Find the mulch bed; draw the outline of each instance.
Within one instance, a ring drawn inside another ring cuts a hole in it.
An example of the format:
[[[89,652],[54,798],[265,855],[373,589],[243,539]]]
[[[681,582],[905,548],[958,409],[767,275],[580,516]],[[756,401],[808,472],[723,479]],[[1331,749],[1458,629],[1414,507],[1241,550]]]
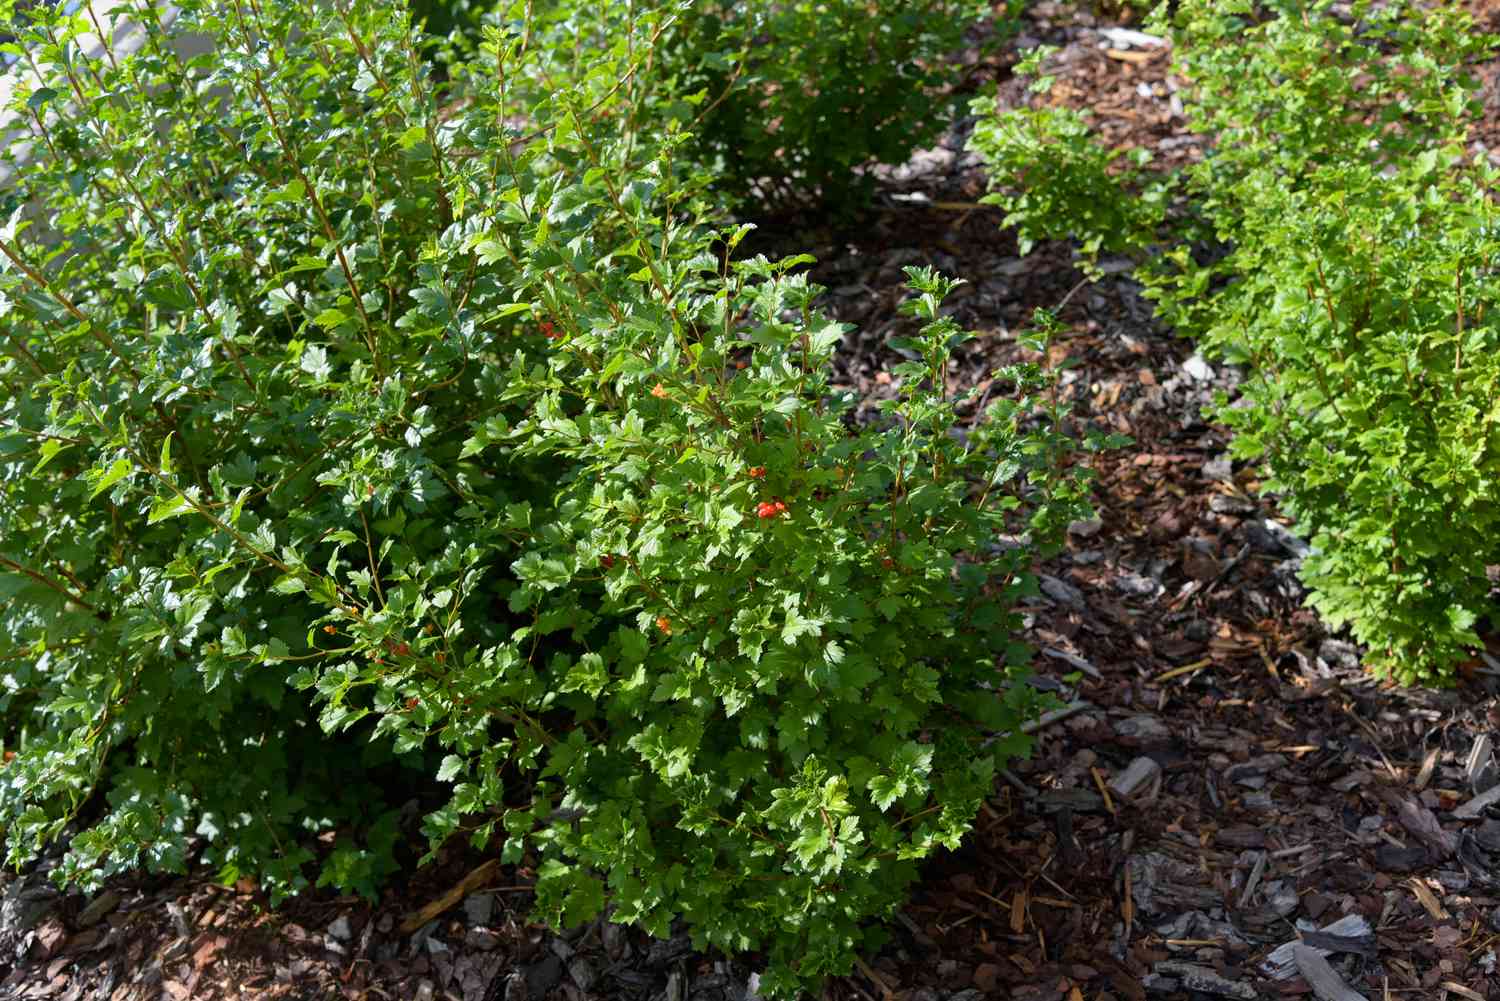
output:
[[[997,210],[976,204],[986,187],[961,122],[939,147],[881,175],[879,207],[849,233],[768,224],[755,238],[771,250],[815,252],[830,314],[858,326],[839,353],[839,379],[872,404],[895,393],[889,337],[902,329],[903,265],[929,265],[969,281],[950,302],[954,317],[981,336],[964,346],[949,375],[955,388],[985,385],[995,367],[1025,356],[1016,339],[1036,307],[1057,308],[1066,329],[1050,360],[1075,359],[1061,390],[1078,419],[1132,435],[1135,445],[1095,460],[1097,520],[1073,526],[1067,550],[1043,566],[1043,594],[1025,609],[1041,684],[1071,707],[1039,729],[1034,756],[1011,766],[962,851],[934,860],[891,928],[891,939],[856,975],[828,984],[828,998],[892,1001],[1394,998],[1500,998],[1500,822],[1486,816],[1483,800],[1500,801],[1491,743],[1500,724],[1500,636],[1457,690],[1405,690],[1382,684],[1360,670],[1357,650],[1303,609],[1295,570],[1306,547],[1283,526],[1249,470],[1229,460],[1225,433],[1201,415],[1217,391],[1233,394],[1241,373],[1204,360],[1154,323],[1123,261],[1103,281],[1083,285],[1066,246],[1046,246],[1022,259]],[[0,887],[0,998],[94,999],[227,998],[742,1001],[754,996],[753,962],[695,953],[685,935],[662,941],[602,921],[558,936],[528,922],[529,874],[456,850],[371,904],[308,893],[271,912],[252,887],[221,889],[204,878],[119,880],[90,901],[49,889],[46,862]],[[1149,147],[1165,163],[1198,155],[1199,138],[1186,135],[1166,52],[1068,5],[1033,3],[1020,44],[1056,43],[1054,100],[1094,110],[1110,143]],[[1015,45],[978,70],[1019,101],[1022,88],[1006,80]],[[1500,134],[1492,87],[1482,137]]]

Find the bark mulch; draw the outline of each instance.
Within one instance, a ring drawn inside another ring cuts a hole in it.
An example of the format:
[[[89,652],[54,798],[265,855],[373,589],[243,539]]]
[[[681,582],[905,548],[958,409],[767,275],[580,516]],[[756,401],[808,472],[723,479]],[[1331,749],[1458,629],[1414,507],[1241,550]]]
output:
[[[1202,411],[1218,391],[1233,396],[1240,372],[1205,360],[1154,323],[1125,262],[1110,262],[1105,280],[1085,284],[1062,244],[1020,257],[996,210],[976,203],[986,188],[960,122],[940,146],[881,176],[880,202],[869,218],[844,233],[770,224],[756,237],[768,250],[815,251],[831,314],[859,326],[840,351],[839,378],[873,403],[894,394],[890,337],[912,321],[896,316],[907,264],[928,264],[969,281],[950,302],[956,319],[982,335],[965,346],[949,372],[953,388],[985,386],[994,368],[1024,356],[1016,337],[1037,307],[1059,308],[1065,330],[1050,359],[1073,358],[1061,390],[1080,420],[1131,434],[1136,444],[1095,462],[1097,520],[1073,525],[1067,550],[1042,567],[1043,594],[1027,607],[1027,638],[1038,648],[1038,681],[1067,706],[1038,727],[1033,757],[1012,764],[962,851],[933,861],[892,926],[889,944],[825,993],[838,1001],[1076,1001],[1500,999],[1500,810],[1500,769],[1492,755],[1500,723],[1500,634],[1454,690],[1400,690],[1363,673],[1358,650],[1303,609],[1296,571],[1305,549]],[[50,889],[47,862],[0,885],[0,999],[365,999],[747,1001],[755,996],[754,960],[695,953],[684,935],[664,941],[600,921],[558,936],[528,922],[530,873],[455,850],[372,904],[308,893],[272,912],[252,887],[217,888],[206,877],[118,880],[90,901]],[[1198,156],[1199,138],[1185,134],[1165,49],[1084,8],[1036,2],[1019,44],[1056,43],[1054,100],[1094,109],[1109,142],[1149,146],[1161,162]],[[1015,45],[970,73],[1021,99],[1006,70]],[[1492,87],[1482,136],[1500,133]]]

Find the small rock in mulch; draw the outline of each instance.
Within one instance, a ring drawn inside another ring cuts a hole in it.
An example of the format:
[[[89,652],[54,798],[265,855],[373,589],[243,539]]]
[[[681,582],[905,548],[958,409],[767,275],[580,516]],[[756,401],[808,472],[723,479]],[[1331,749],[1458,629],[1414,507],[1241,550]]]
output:
[[[1044,574],[1039,577],[1041,590],[1050,598],[1062,605],[1075,610],[1084,610],[1086,606],[1084,595],[1077,587],[1067,583],[1056,577]]]
[[[123,898],[119,892],[111,888],[103,891],[93,898],[76,917],[74,923],[79,929],[86,929],[98,923],[119,906]]]

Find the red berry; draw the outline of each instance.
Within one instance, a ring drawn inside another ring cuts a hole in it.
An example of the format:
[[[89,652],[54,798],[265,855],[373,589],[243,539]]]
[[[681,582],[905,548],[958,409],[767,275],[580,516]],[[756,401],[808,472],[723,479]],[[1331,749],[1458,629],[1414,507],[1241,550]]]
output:
[[[600,564],[606,569],[612,569],[615,563],[615,556],[607,554],[600,557]]]
[[[748,474],[751,479],[760,479],[765,477],[766,473],[766,468],[763,466],[756,466],[749,469]]]

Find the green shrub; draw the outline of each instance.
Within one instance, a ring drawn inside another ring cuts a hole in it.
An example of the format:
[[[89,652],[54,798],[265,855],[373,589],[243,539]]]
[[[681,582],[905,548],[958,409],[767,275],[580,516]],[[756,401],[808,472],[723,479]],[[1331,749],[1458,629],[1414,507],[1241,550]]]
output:
[[[447,83],[464,101],[445,118],[405,14],[376,4],[230,5],[188,0],[170,30],[151,20],[148,47],[120,63],[63,58],[85,22],[54,13],[27,40],[50,85],[16,95],[50,154],[23,169],[1,243],[6,397],[0,405],[0,629],[4,739],[16,756],[0,773],[0,815],[10,862],[22,862],[75,818],[84,826],[58,876],[86,885],[129,865],[181,870],[195,848],[227,878],[254,873],[276,898],[305,884],[311,834],[359,829],[323,858],[318,883],[369,892],[394,864],[397,820],[373,792],[372,766],[426,770],[453,792],[424,822],[433,849],[457,835],[538,866],[538,905],[552,921],[573,925],[612,900],[615,917],[660,932],[683,916],[703,945],[768,951],[768,988],[783,992],[849,966],[866,920],[893,907],[922,857],[961,838],[1040,698],[1021,681],[1014,602],[1035,588],[1028,568],[1085,509],[1048,371],[1025,365],[1001,374],[1020,388],[962,435],[944,381],[948,351],[966,336],[939,312],[949,281],[912,271],[915,353],[879,427],[854,423],[851,400],[831,389],[828,359],[846,332],[812,308],[817,291],[786,262],[731,259],[746,229],[723,229],[721,205],[647,69],[671,25],[648,12],[579,60],[516,12]],[[214,53],[182,63],[168,42],[176,31],[208,34]],[[1029,532],[1030,547],[990,551],[999,532]]]
[[[903,164],[914,151],[934,141],[951,122],[958,72],[951,55],[964,44],[966,32],[996,15],[996,5],[975,0],[759,0],[749,3],[714,0],[689,7],[665,50],[662,70],[704,110],[694,129],[696,156],[715,165],[723,189],[752,194],[773,208],[799,207],[818,197],[835,210],[853,209],[867,199],[874,181],[854,170],[867,162]],[[1010,32],[1021,3],[999,4],[997,31]]]
[[[1160,199],[1145,196],[1163,189],[1146,181],[1140,169],[1149,155],[1144,149],[1118,168],[1115,163],[1125,157],[1121,151],[1108,149],[1094,139],[1085,114],[1064,108],[1024,108],[1000,110],[992,96],[975,99],[970,106],[978,118],[970,144],[1006,188],[983,196],[982,203],[1002,205],[1007,211],[1001,225],[1016,227],[1021,254],[1029,254],[1038,241],[1071,237],[1078,242],[1085,268],[1094,269],[1101,254],[1135,253],[1153,238],[1161,222]]]
[[[1484,567],[1500,561],[1500,457],[1495,390],[1500,374],[1500,331],[1490,306],[1498,290],[1488,264],[1497,248],[1493,171],[1463,153],[1471,106],[1463,64],[1490,43],[1457,11],[1408,3],[1338,5],[1277,0],[1255,4],[1185,0],[1156,27],[1171,31],[1177,70],[1191,83],[1182,93],[1193,127],[1213,138],[1207,155],[1174,180],[1179,198],[1171,231],[1142,236],[1126,209],[1099,210],[1101,197],[1117,204],[1145,194],[1144,213],[1163,202],[1165,187],[1136,172],[1104,176],[1110,155],[1072,128],[1060,130],[1066,156],[1042,157],[1056,172],[1029,174],[1023,151],[1028,137],[1049,151],[1060,147],[1047,114],[1008,112],[976,135],[976,147],[998,168],[997,183],[1023,192],[1008,204],[1024,229],[1134,245],[1160,316],[1220,356],[1254,365],[1239,405],[1220,404],[1215,414],[1235,431],[1234,452],[1259,461],[1314,550],[1301,566],[1312,604],[1332,627],[1347,624],[1368,650],[1367,663],[1404,681],[1443,681],[1478,641],[1473,625],[1494,607]],[[1002,144],[983,138],[1008,129],[1023,134]]]
[[[610,48],[618,38],[637,37],[642,21],[662,22],[665,28],[632,72],[650,96],[652,115],[635,120],[635,126],[655,132],[674,124],[692,137],[687,154],[713,170],[718,197],[761,211],[782,212],[812,208],[844,215],[862,208],[873,189],[873,177],[858,169],[872,163],[901,164],[916,150],[936,140],[951,123],[960,84],[959,67],[952,57],[977,29],[987,29],[990,44],[1014,30],[1022,2],[1013,0],[998,6],[977,0],[822,0],[720,0],[687,4],[670,0],[608,1],[593,5],[553,0],[528,10],[530,59],[513,85],[536,99],[545,95],[557,76],[576,76],[601,48]],[[433,4],[427,23],[434,31],[479,21],[474,4]]]

